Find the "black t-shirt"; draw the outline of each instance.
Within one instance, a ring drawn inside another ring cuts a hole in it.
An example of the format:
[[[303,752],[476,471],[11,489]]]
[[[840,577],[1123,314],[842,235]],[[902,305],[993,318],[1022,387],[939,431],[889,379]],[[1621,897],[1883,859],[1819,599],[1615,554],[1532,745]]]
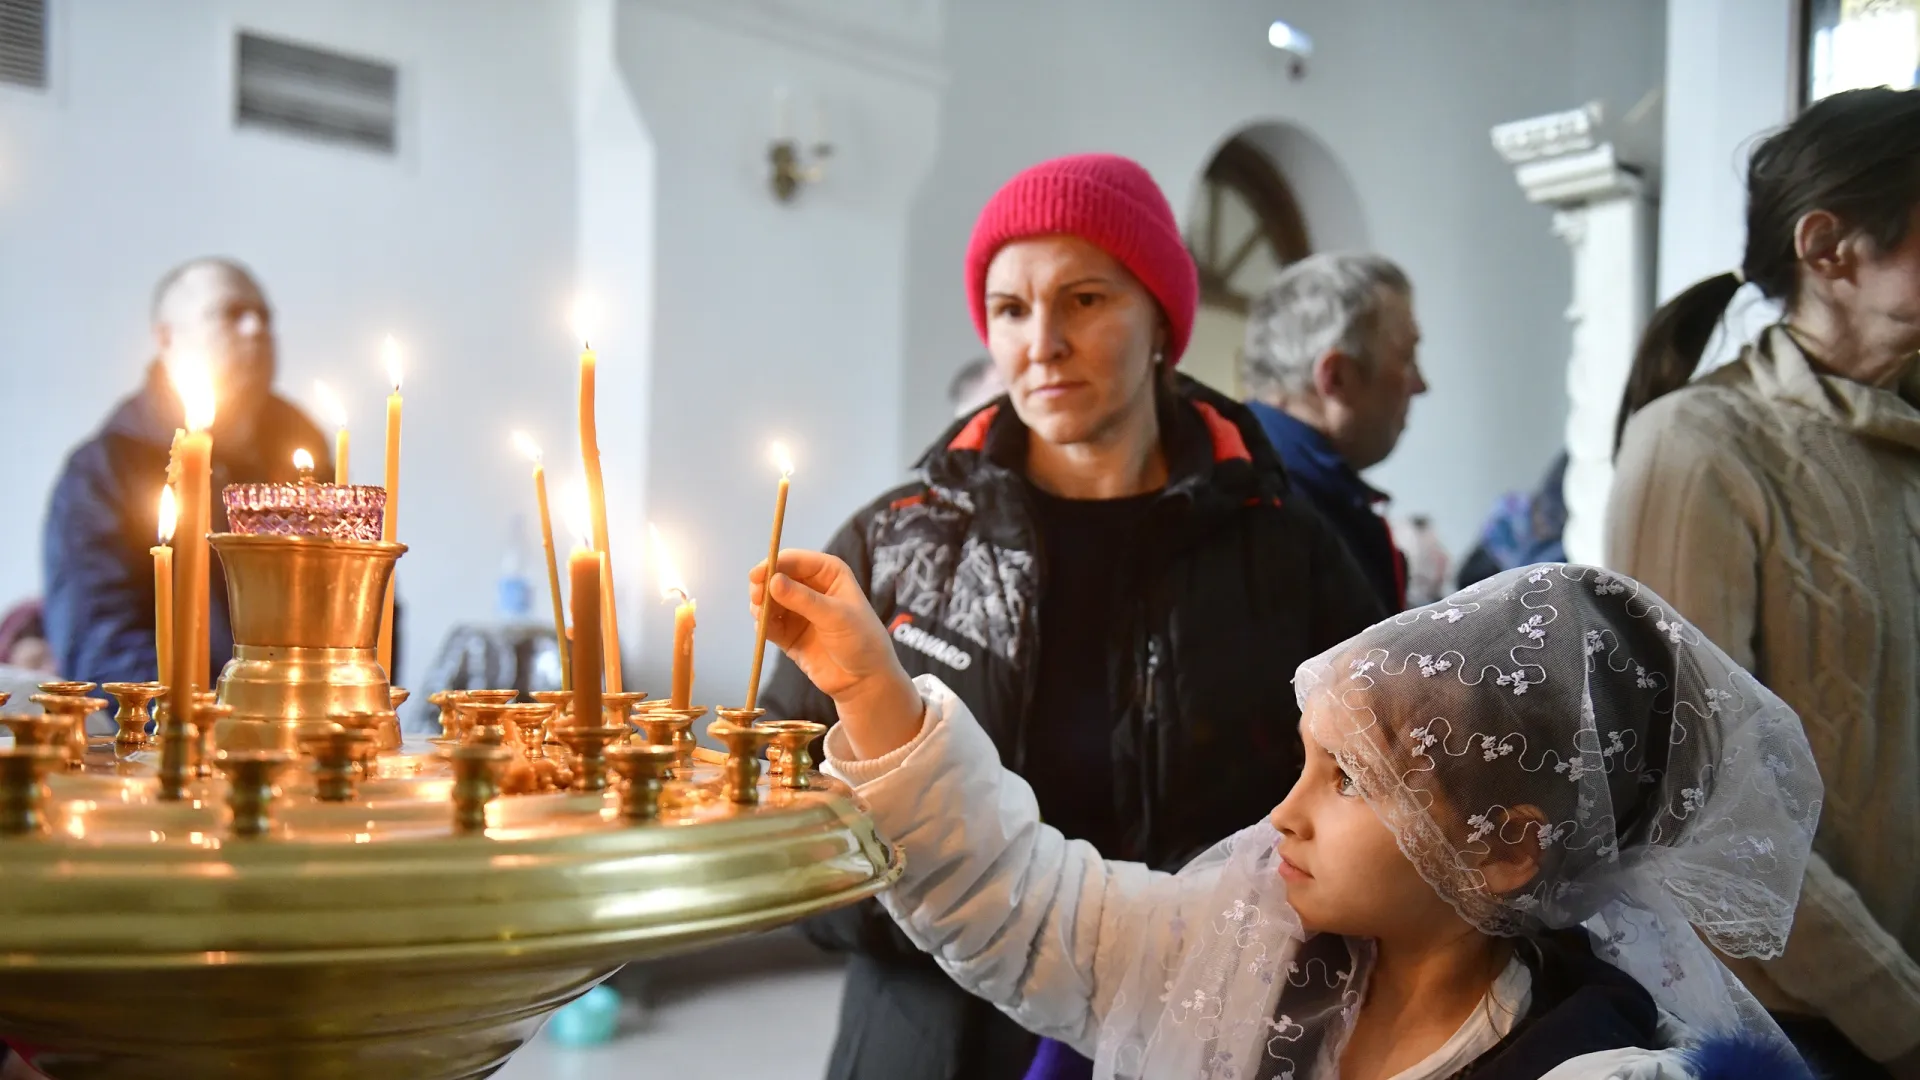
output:
[[[1158,493],[1108,500],[1072,500],[1050,495],[1028,484],[1045,564],[1040,598],[1038,675],[1027,725],[1026,777],[1035,791],[1043,820],[1070,837],[1089,841],[1104,854],[1114,855],[1123,831],[1116,815],[1111,743],[1117,715],[1109,651],[1120,644],[1114,634],[1121,612],[1120,562]]]

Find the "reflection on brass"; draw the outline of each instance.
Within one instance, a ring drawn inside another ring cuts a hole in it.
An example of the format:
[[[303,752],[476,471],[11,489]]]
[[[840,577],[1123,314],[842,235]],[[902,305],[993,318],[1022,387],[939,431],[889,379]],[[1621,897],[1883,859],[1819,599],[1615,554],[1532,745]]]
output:
[[[633,721],[645,743],[672,746],[677,751],[675,769],[676,776],[690,775],[694,764],[693,752],[696,742],[691,733],[692,724],[707,711],[705,706],[676,710],[662,704],[653,708],[635,711]]]
[[[118,728],[114,741],[116,752],[123,756],[150,746],[152,741],[145,730],[151,718],[150,706],[153,699],[164,695],[165,688],[153,683],[115,683],[106,683],[103,689],[115,698],[118,707],[114,718]]]
[[[56,719],[60,725],[55,740],[64,749],[66,768],[73,770],[84,768],[86,743],[85,718],[100,707],[100,701],[90,697],[44,691],[30,696],[30,701],[40,706],[47,715]],[[69,686],[85,686],[91,689],[94,684],[50,683],[42,685]]]
[[[487,705],[503,705],[513,702],[518,695],[518,691],[513,689],[478,689],[464,691],[463,695],[469,702]]]
[[[158,796],[162,801],[177,802],[184,799],[188,781],[191,777],[191,730],[184,720],[173,717],[171,696],[161,696],[156,709],[156,739],[160,745],[161,755],[156,787]]]
[[[355,710],[378,714],[392,711],[387,675],[378,665],[375,647],[384,591],[396,560],[406,549],[401,544],[351,542],[300,536],[216,534],[209,539],[224,566],[235,643],[234,656],[219,676],[219,700],[235,711],[215,734],[220,748],[271,747],[292,750],[300,729],[324,730],[334,716]]]
[[[556,705],[537,703],[506,704],[504,720],[513,730],[519,758],[514,767],[525,766],[530,782],[530,790],[553,791],[565,789],[571,782],[571,771],[550,758],[545,747],[545,732],[556,711]]]
[[[467,832],[485,831],[487,825],[487,804],[499,794],[497,771],[512,758],[512,752],[503,746],[481,742],[472,742],[445,750],[451,764],[454,780],[451,791],[454,825],[457,830]]]
[[[231,814],[230,832],[237,837],[259,837],[267,834],[272,826],[269,811],[274,795],[274,780],[279,770],[292,761],[293,755],[278,749],[222,750],[216,761],[228,780],[227,804]]]
[[[64,755],[61,748],[43,745],[18,745],[0,749],[0,835],[17,836],[47,832],[47,824],[44,808],[51,796],[44,778],[47,771],[60,765]]]
[[[48,681],[37,684],[37,690],[43,694],[67,696],[83,696],[89,694],[98,687],[97,683],[80,681]]]
[[[804,790],[810,787],[814,776],[814,762],[811,752],[811,743],[825,734],[826,725],[804,720],[760,721],[758,727],[771,733],[773,744],[768,753],[771,770],[784,788],[791,790]]]
[[[715,710],[720,718],[708,726],[708,734],[726,745],[728,754],[725,768],[724,787],[729,800],[740,805],[756,805],[759,800],[760,753],[772,738],[772,734],[754,725],[754,721],[764,714],[763,710],[728,708],[722,707]]]
[[[607,750],[610,745],[623,740],[631,734],[631,729],[625,723],[591,728],[565,724],[559,729],[558,736],[566,748],[571,752],[570,761],[573,774],[572,790],[590,793],[604,791],[608,787]]]
[[[642,744],[612,747],[608,752],[610,766],[625,782],[621,792],[621,813],[630,821],[655,820],[659,815],[663,783],[677,758],[677,750],[671,745]]]
[[[371,746],[372,738],[366,731],[343,726],[339,726],[324,732],[309,732],[300,736],[300,750],[312,758],[316,797],[322,801],[337,802],[351,801],[355,796],[356,780],[366,749]]]
[[[378,716],[375,735],[378,747],[383,752],[398,750],[402,742],[402,736],[398,714],[398,710],[410,696],[410,691],[404,688],[390,688],[389,708]]]

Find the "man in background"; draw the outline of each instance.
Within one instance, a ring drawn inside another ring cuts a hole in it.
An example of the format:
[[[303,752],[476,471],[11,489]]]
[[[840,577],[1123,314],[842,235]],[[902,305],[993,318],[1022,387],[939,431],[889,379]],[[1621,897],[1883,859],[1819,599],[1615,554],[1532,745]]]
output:
[[[225,531],[225,511],[218,494],[228,483],[293,482],[292,452],[303,447],[313,455],[321,475],[331,473],[329,441],[297,408],[272,392],[277,360],[271,307],[249,270],[227,258],[197,258],[170,270],[155,287],[150,314],[154,354],[140,389],[115,407],[100,430],[71,453],[53,490],[43,536],[44,623],[55,663],[62,677],[95,682],[156,680],[157,670],[151,545],[155,545],[160,497],[174,432],[183,425],[183,409],[168,372],[179,363],[206,363],[211,369],[217,402],[212,459],[213,531]],[[209,689],[233,651],[222,568],[218,557],[211,559],[210,666],[201,685]]]
[[[983,356],[969,361],[955,375],[949,385],[948,396],[956,419],[968,416],[1006,392],[1006,387],[990,358]]]
[[[1410,281],[1392,261],[1370,254],[1317,254],[1288,266],[1251,306],[1240,370],[1249,405],[1281,458],[1294,489],[1306,497],[1341,536],[1389,612],[1406,608],[1406,563],[1379,508],[1389,497],[1366,483],[1359,474],[1389,457],[1405,427],[1412,398],[1427,391],[1415,357],[1421,334],[1413,313]]]

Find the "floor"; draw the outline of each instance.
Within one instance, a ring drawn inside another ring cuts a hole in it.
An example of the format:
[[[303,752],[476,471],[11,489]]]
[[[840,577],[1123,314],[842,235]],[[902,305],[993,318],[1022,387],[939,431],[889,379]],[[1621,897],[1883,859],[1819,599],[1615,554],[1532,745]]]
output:
[[[693,955],[629,967],[614,978],[624,999],[620,1033],[611,1043],[585,1049],[560,1046],[542,1035],[523,1049],[496,1076],[497,1080],[703,1080],[710,1077],[744,1080],[816,1080],[823,1075],[837,1020],[842,974],[838,964],[787,932],[729,944]]]

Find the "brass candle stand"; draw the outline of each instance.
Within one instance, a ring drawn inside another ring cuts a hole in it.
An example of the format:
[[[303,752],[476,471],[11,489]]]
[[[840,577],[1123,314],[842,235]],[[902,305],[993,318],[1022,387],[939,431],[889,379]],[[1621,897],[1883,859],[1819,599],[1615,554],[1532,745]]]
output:
[[[791,922],[874,894],[898,876],[899,864],[842,784],[816,775],[804,790],[759,777],[759,752],[780,734],[733,713],[732,758],[694,752],[690,725],[705,712],[607,695],[608,711],[583,726],[558,697],[517,705],[510,690],[435,695],[449,729],[439,739],[395,739],[388,722],[401,698],[373,657],[384,588],[402,548],[350,535],[216,535],[211,542],[226,568],[236,648],[213,697],[195,696],[190,716],[173,717],[163,697],[146,736],[149,689],[116,684],[119,735],[87,743],[82,722],[102,705],[74,684],[43,687],[50,715],[0,714],[16,741],[0,755],[0,1000],[0,1034],[54,1080],[287,1078],[291,1080],[468,1080],[495,1072],[551,1012],[626,962]],[[533,779],[514,792],[502,783],[524,767]]]

